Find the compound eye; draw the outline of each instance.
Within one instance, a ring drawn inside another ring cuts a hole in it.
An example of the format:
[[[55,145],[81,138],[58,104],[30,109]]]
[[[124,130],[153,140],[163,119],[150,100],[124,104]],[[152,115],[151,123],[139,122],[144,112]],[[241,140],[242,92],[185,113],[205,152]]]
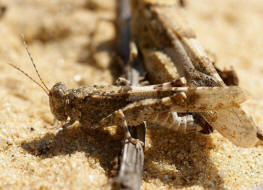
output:
[[[63,97],[64,93],[65,92],[61,89],[57,89],[52,92],[54,93],[52,93],[55,98],[59,98]]]

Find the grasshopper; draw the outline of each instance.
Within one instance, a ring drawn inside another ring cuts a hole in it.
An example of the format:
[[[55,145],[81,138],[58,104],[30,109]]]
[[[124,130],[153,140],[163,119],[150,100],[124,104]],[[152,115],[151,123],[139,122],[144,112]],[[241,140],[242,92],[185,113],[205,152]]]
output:
[[[238,87],[184,87],[185,82],[184,78],[157,85],[141,86],[122,86],[118,85],[90,86],[85,86],[77,88],[68,89],[64,83],[58,81],[50,90],[43,81],[38,71],[24,40],[25,47],[41,83],[39,83],[18,67],[8,62],[8,64],[25,75],[35,83],[42,88],[49,98],[49,105],[52,113],[57,120],[64,124],[59,132],[78,121],[84,126],[95,128],[115,125],[123,127],[125,131],[125,138],[134,144],[141,143],[131,137],[128,126],[136,126],[144,122],[161,124],[164,126],[169,126],[179,130],[178,126],[178,118],[174,114],[165,121],[159,121],[157,117],[161,114],[169,111],[184,112],[201,112],[211,110],[225,109],[231,107],[236,107],[246,100],[245,93]],[[193,128],[199,126],[193,124],[186,127]],[[213,101],[216,97],[217,101]]]
[[[187,81],[187,86],[194,87],[206,86],[213,87],[217,86],[225,88],[225,84],[216,70],[213,64],[197,40],[193,30],[187,24],[181,12],[182,10],[171,0],[166,1],[154,0],[134,0],[132,4],[133,6],[133,15],[131,23],[133,31],[132,32],[133,37],[144,59],[144,63],[151,80],[156,83],[160,83],[170,81],[180,77],[185,77]],[[218,110],[209,110],[199,113],[209,124],[230,141],[236,145],[244,147],[253,147],[258,141],[263,139],[262,132],[260,132],[252,118],[240,107],[237,106]],[[218,98],[213,98],[215,103]]]

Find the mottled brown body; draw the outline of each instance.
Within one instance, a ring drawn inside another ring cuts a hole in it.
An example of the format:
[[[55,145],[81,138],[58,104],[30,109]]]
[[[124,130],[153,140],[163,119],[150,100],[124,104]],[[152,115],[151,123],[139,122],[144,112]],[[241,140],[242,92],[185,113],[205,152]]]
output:
[[[246,99],[244,94],[239,87],[228,87],[222,88],[212,87],[200,87],[196,88],[182,87],[173,87],[182,83],[183,79],[179,79],[179,80],[157,85],[139,87],[135,86],[88,86],[75,89],[67,89],[63,83],[58,83],[53,86],[49,93],[50,105],[51,110],[57,120],[67,122],[63,128],[64,128],[72,124],[76,121],[79,121],[83,126],[95,128],[112,125],[118,125],[126,128],[127,125],[134,126],[138,125],[144,121],[147,121],[151,123],[162,123],[158,120],[153,120],[159,117],[160,120],[161,114],[169,111],[186,112],[197,112],[211,110],[224,109],[228,107],[238,106],[241,103]],[[172,118],[176,119],[177,115],[172,115],[172,117],[167,117],[167,122],[171,123]],[[216,102],[211,102],[212,98],[210,97],[215,97],[219,100]],[[230,97],[226,98],[225,93]],[[125,136],[129,138],[129,133]]]

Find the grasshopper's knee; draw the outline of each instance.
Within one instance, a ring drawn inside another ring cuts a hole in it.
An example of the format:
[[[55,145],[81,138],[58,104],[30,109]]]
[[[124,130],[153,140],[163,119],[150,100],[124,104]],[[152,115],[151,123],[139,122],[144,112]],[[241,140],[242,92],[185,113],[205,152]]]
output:
[[[129,81],[127,79],[120,77],[115,81],[115,85],[120,86],[130,86],[131,85]]]
[[[186,77],[181,77],[181,78],[174,80],[171,82],[171,85],[175,87],[181,87],[186,86],[187,82],[185,78]]]
[[[178,93],[177,93],[174,95],[170,97],[170,101],[173,103],[180,104],[184,104],[185,103],[187,99],[187,94],[186,96],[185,92],[180,92]]]

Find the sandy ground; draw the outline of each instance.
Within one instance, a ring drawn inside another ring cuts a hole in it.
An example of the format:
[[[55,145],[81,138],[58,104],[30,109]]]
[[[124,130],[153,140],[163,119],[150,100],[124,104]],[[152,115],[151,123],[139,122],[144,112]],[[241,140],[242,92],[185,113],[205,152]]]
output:
[[[104,20],[98,21],[98,17],[114,19],[114,1],[106,0],[49,0],[45,1],[37,0],[0,0],[0,6],[5,5],[7,9],[0,19],[0,71],[0,189],[109,189],[111,162],[121,149],[122,134],[113,128],[97,130],[83,129],[76,124],[61,134],[55,136],[54,132],[59,128],[53,125],[53,117],[49,110],[47,95],[34,83],[5,63],[10,62],[16,64],[32,76],[37,78],[19,35],[23,33],[42,77],[49,88],[59,81],[63,81],[70,87],[94,84],[109,84],[113,82],[111,60],[114,54],[112,49],[114,34],[114,28],[112,23]],[[209,136],[180,134],[163,129],[157,130],[148,129],[145,156],[144,181],[141,189],[245,189],[263,185],[263,145],[247,149],[234,146],[226,139],[216,132]],[[230,0],[226,1],[216,0],[191,0],[186,9],[186,17],[197,34],[198,38],[205,48],[216,55],[217,63],[221,68],[234,66],[240,78],[240,85],[250,93],[250,99],[244,105],[261,128],[263,127],[263,102],[262,98],[263,76],[263,40],[262,36],[263,28],[263,4],[261,0]]]

